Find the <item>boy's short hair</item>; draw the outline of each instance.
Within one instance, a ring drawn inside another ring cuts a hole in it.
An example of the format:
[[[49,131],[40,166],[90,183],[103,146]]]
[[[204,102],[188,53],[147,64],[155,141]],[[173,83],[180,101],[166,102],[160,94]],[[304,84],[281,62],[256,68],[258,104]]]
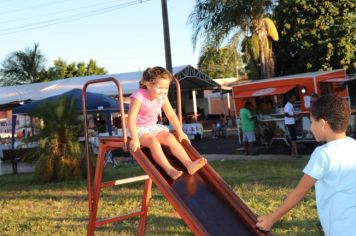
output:
[[[291,92],[287,94],[286,97],[288,101],[293,97],[297,97],[296,96],[295,92]]]
[[[339,96],[331,95],[325,95],[320,97],[317,101],[313,102],[311,106],[311,114],[316,121],[323,119],[327,121],[331,129],[335,132],[346,132],[351,114],[350,106],[349,105],[345,98]]]

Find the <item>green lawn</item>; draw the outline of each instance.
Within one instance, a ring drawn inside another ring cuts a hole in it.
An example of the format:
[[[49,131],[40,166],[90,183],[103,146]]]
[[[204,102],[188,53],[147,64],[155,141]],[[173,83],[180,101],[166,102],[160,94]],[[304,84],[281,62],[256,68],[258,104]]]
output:
[[[0,235],[85,235],[88,216],[88,210],[86,181],[75,181],[62,183],[42,184],[34,182],[32,174],[22,174],[18,175],[6,175],[0,176]],[[255,213],[261,215],[269,212],[276,208],[287,194],[294,187],[301,176],[306,160],[262,160],[258,161],[219,161],[211,162],[212,166],[217,170],[236,193]],[[301,203],[274,226],[273,235],[323,235],[320,226],[316,211],[314,196],[314,191],[311,191]],[[173,208],[154,186],[148,216],[146,235],[191,235],[190,230],[175,212]],[[109,188],[102,191],[98,215],[104,217],[120,215],[139,209],[144,182]],[[106,225],[97,229],[96,235],[134,235],[138,221],[133,219],[124,222]],[[134,164],[106,169],[105,178],[110,179],[116,179],[143,174],[139,166]]]

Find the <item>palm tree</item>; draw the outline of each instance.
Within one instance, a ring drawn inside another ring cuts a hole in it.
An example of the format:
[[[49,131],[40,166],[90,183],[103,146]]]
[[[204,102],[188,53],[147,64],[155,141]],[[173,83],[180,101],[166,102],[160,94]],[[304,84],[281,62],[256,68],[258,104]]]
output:
[[[65,97],[58,100],[47,102],[29,114],[32,116],[37,117],[43,121],[43,125],[40,129],[38,136],[34,136],[31,141],[38,141],[39,145],[35,149],[26,159],[29,160],[36,160],[35,175],[38,180],[45,182],[56,181],[60,181],[79,178],[81,176],[80,161],[83,153],[77,139],[82,128],[81,123],[78,119],[80,113],[78,109],[76,108],[74,100],[68,97]]]
[[[11,53],[5,60],[2,65],[1,73],[3,74],[3,80],[2,85],[12,85],[30,83],[40,82],[43,80],[43,76],[41,76],[45,70],[44,64],[45,62],[45,56],[40,52],[38,43],[35,43],[33,49],[27,48],[23,51],[16,51]]]
[[[239,76],[239,72],[241,72],[242,62],[241,56],[238,53],[235,48],[227,47],[217,49],[213,48],[208,48],[202,52],[198,62],[198,66],[199,70],[200,70],[208,75],[212,78],[218,78],[237,77]]]
[[[272,6],[273,0],[213,0],[196,0],[196,5],[188,20],[193,26],[194,31],[193,36],[193,43],[195,47],[200,36],[204,36],[203,47],[213,47],[217,48],[227,41],[231,45],[238,49],[242,34],[249,35],[249,37],[257,36],[258,46],[258,55],[260,71],[260,78],[274,77],[274,61],[272,47],[272,40],[278,41],[278,33],[271,19],[268,18],[268,12]]]

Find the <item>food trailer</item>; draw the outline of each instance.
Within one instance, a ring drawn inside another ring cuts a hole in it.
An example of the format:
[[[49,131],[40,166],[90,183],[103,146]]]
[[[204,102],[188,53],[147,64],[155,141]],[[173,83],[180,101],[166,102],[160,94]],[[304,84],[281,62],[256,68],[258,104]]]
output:
[[[260,138],[262,143],[270,143],[277,139],[282,139],[288,144],[285,138],[286,134],[286,130],[284,124],[284,106],[287,101],[286,95],[293,92],[298,99],[294,105],[296,113],[302,113],[303,117],[297,122],[297,129],[298,137],[302,140],[309,140],[313,139],[310,129],[309,112],[311,98],[311,94],[315,92],[319,96],[332,93],[344,97],[350,101],[346,72],[342,69],[338,70],[326,71],[298,74],[267,79],[255,81],[249,81],[240,83],[232,87],[232,93],[235,104],[236,114],[239,114],[239,111],[244,105],[247,100],[251,101],[254,107],[254,112],[257,116],[257,120],[256,135]]]

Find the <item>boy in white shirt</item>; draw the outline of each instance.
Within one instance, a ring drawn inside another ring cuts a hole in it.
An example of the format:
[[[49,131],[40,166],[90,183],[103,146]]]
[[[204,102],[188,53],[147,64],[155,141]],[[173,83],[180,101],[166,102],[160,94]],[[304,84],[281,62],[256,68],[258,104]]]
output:
[[[270,215],[259,217],[256,226],[262,230],[270,230],[274,223],[278,220],[298,203],[315,183],[316,202],[319,217],[325,235],[330,236],[346,236],[355,235],[354,225],[356,224],[356,142],[353,138],[345,136],[350,117],[350,108],[348,103],[344,98],[331,95],[321,96],[311,107],[311,130],[318,142],[324,141],[327,143],[316,148],[304,170],[304,174],[297,186],[287,197],[279,208]]]

